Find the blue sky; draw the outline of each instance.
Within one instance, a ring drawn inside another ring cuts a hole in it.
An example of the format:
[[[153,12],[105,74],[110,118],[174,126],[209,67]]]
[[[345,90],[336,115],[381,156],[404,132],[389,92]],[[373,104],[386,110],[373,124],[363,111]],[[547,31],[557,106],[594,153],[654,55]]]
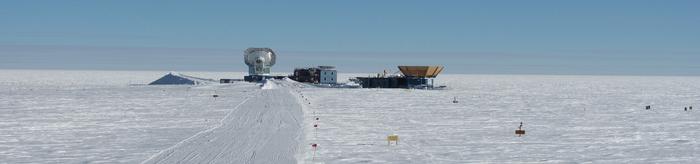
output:
[[[614,75],[700,75],[700,1],[617,0],[559,1],[405,1],[133,1],[129,0],[109,1],[92,1],[86,0],[64,1],[5,0],[0,2],[0,69],[102,69],[113,70],[246,71],[241,52],[248,47],[269,47],[277,50],[280,59],[272,71],[289,72],[297,66],[335,65],[343,72],[379,72],[385,69],[396,69],[395,65],[446,65],[446,73],[489,74],[591,74]]]

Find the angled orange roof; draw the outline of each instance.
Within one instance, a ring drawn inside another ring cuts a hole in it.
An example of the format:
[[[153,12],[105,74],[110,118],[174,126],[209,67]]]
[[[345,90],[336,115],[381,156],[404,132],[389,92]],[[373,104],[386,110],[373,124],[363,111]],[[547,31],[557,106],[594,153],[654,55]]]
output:
[[[398,66],[400,70],[404,75],[405,76],[420,77],[433,78],[440,74],[444,67],[442,66]]]

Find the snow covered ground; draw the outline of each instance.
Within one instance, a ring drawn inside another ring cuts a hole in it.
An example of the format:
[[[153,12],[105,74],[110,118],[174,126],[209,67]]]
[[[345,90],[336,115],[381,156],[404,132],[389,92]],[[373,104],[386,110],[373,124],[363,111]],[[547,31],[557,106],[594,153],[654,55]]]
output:
[[[252,93],[252,97],[245,100],[231,112],[225,116],[219,125],[211,129],[203,131],[157,154],[144,163],[161,163],[165,164],[176,163],[296,163],[297,151],[301,142],[303,143],[302,128],[303,113],[298,99],[294,98],[289,89],[281,86],[284,81],[267,81],[260,89]]]
[[[232,85],[194,86],[128,86],[129,83],[143,84],[162,76],[165,72],[124,72],[102,71],[37,71],[3,70],[0,74],[0,119],[0,163],[138,163],[163,150],[201,131],[217,126],[227,113],[251,95],[259,87],[253,84],[243,83]],[[216,93],[221,96],[215,99],[211,96]],[[208,72],[201,75],[215,75]]]
[[[284,163],[298,161],[304,163],[516,163],[700,163],[700,144],[697,138],[700,134],[700,114],[698,109],[686,112],[682,107],[691,106],[700,107],[700,77],[570,76],[508,75],[441,75],[436,82],[449,86],[448,90],[360,89],[297,88],[297,84],[283,81],[263,87],[249,83],[197,86],[145,86],[128,84],[146,84],[168,72],[0,70],[0,128],[0,163],[171,163],[175,161],[192,162],[269,162]],[[208,78],[241,78],[243,73],[199,73],[185,72],[189,75]],[[386,136],[390,134],[400,135],[399,145],[387,146]],[[520,122],[524,122],[525,137],[515,137],[514,131]],[[645,105],[651,105],[654,110],[643,110]],[[451,102],[455,95],[460,102],[456,104]],[[311,144],[318,144],[317,151],[312,150]],[[278,127],[261,130],[254,127]]]
[[[557,163],[561,162],[626,163],[700,163],[700,144],[697,136],[700,136],[700,111],[684,112],[684,107],[700,104],[700,77],[625,77],[603,76],[529,76],[507,75],[445,75],[438,80],[452,89],[446,90],[363,89],[305,89],[301,91],[312,100],[309,111],[315,112],[320,121],[306,121],[319,125],[318,129],[307,134],[307,142],[319,144],[314,161],[307,155],[306,161],[333,163],[473,163]],[[386,136],[390,134],[397,134],[400,138],[399,146],[387,146]],[[524,123],[525,137],[516,137],[514,133],[520,122]],[[644,110],[644,105],[652,105],[653,110]],[[451,102],[456,95],[460,102],[456,104]]]

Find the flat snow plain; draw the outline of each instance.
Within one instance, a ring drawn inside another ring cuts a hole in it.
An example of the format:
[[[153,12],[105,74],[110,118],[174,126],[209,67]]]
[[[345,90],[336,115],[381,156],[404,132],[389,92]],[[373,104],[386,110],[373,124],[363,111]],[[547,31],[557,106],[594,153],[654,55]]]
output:
[[[435,82],[449,86],[447,90],[368,89],[333,89],[279,85],[274,87],[291,89],[290,99],[303,103],[303,137],[295,156],[300,163],[587,163],[700,163],[700,145],[697,138],[700,134],[700,85],[698,77],[571,76],[509,75],[442,75]],[[158,155],[170,149],[187,151],[194,150],[177,144],[211,129],[216,129],[237,106],[261,91],[256,84],[238,83],[231,85],[184,86],[151,86],[129,85],[149,83],[168,72],[0,70],[0,159],[0,163],[139,163],[151,159],[160,159]],[[229,78],[242,77],[242,73],[212,73],[201,72],[184,74],[207,78]],[[400,135],[399,145],[388,146],[385,137],[390,134]],[[520,122],[524,122],[525,137],[515,137],[514,131]],[[682,111],[685,106],[695,106],[695,111]],[[319,144],[315,154],[310,145]],[[653,110],[643,110],[645,105],[652,105]],[[451,102],[455,95],[460,102],[455,104]],[[211,94],[219,94],[219,98],[214,99]],[[221,150],[227,150],[226,145],[220,145]],[[256,139],[245,136],[236,136],[241,138]]]
[[[308,110],[316,113],[318,129],[307,134],[307,142],[319,144],[315,161],[332,163],[563,163],[700,163],[700,146],[698,138],[700,134],[700,111],[684,111],[684,107],[700,105],[700,78],[696,77],[569,76],[500,75],[443,75],[437,81],[449,86],[450,90],[361,89],[305,89],[301,91],[312,101]],[[387,146],[386,136],[390,134],[398,134],[400,139],[398,146]],[[516,137],[514,133],[520,122],[524,123],[525,137]],[[652,105],[653,110],[644,110],[645,105]],[[456,95],[459,103],[450,103]]]

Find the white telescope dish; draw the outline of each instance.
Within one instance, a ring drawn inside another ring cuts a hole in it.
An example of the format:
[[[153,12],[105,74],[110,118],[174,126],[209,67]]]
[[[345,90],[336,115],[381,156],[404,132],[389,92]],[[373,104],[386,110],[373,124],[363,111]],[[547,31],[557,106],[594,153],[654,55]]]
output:
[[[276,54],[272,49],[268,48],[249,48],[245,50],[244,57],[244,61],[249,68],[249,75],[270,75],[270,69],[276,62]]]

